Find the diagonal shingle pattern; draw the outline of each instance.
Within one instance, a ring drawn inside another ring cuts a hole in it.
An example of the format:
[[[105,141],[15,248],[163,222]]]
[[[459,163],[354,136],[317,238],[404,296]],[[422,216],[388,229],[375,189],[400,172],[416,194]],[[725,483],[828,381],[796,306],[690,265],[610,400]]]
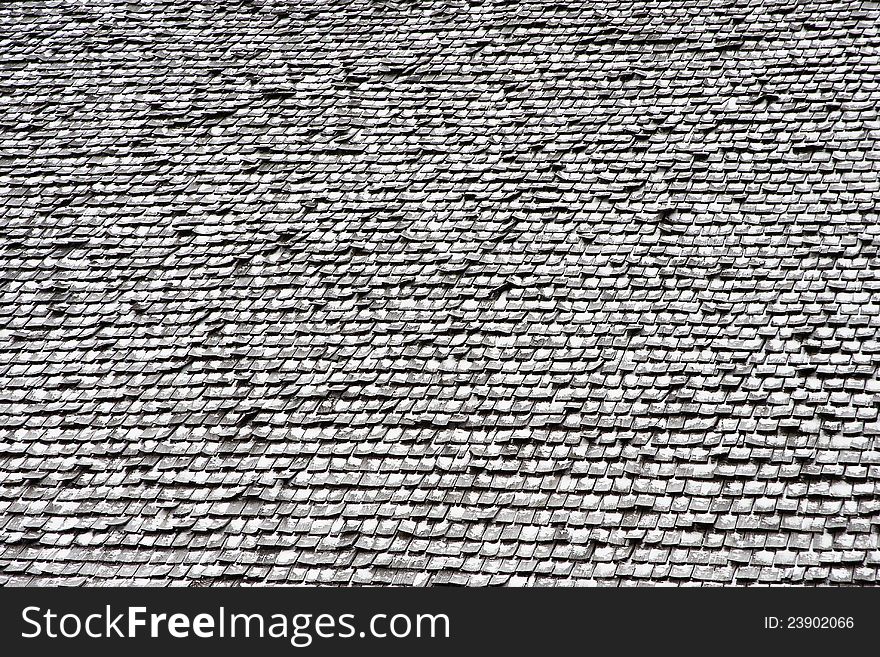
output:
[[[880,3],[842,0],[497,1],[281,0],[149,1],[12,0],[0,4],[0,508],[0,584],[528,584],[875,584],[880,565],[880,216]]]

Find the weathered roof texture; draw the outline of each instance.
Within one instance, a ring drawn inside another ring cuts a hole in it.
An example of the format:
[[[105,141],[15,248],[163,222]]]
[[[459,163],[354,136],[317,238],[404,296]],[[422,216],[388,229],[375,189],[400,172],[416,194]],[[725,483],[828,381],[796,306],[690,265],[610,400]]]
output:
[[[874,584],[880,564],[880,257],[880,3],[842,0],[590,2],[294,1],[129,2],[56,0],[0,3],[0,327],[0,582],[11,584],[319,583],[324,584]]]

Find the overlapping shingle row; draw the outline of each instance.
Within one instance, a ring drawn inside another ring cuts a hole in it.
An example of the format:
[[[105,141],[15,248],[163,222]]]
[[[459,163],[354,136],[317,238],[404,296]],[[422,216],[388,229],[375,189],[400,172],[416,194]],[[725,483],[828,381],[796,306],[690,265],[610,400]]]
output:
[[[0,10],[0,350],[0,581],[10,584],[322,583],[487,584],[775,583],[873,584],[880,564],[880,377],[880,222],[880,3],[855,1],[455,2],[119,2],[6,2]]]

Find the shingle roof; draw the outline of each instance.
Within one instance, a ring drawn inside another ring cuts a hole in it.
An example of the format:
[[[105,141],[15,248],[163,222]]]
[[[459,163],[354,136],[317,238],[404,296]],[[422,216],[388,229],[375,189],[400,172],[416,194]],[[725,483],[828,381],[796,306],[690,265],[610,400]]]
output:
[[[857,1],[334,1],[88,2],[54,0],[0,3],[0,229],[0,583],[315,583],[394,584],[875,583],[880,562],[880,340],[880,148],[880,3]]]

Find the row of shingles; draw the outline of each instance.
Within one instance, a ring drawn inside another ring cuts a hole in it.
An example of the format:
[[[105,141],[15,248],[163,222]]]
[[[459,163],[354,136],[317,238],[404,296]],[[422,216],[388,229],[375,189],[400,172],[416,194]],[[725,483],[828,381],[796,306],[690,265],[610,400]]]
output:
[[[10,498],[18,499],[7,512],[22,513],[6,526],[9,546],[3,553],[18,560],[5,568],[8,573],[68,575],[92,579],[131,577],[181,578],[193,565],[202,564],[208,571],[228,535],[219,532],[252,513],[255,502],[244,496],[243,508],[231,506],[252,485],[271,486],[272,481],[261,481],[257,469],[259,456],[248,456],[254,441],[236,440],[234,434],[205,436],[205,431],[172,436],[166,431],[54,433],[52,447],[62,447],[67,456],[61,464],[56,457],[33,458],[14,464],[22,475],[43,474],[30,484],[18,477],[9,478]],[[30,440],[25,448],[29,454],[46,454]],[[68,475],[60,489],[58,479],[61,472]],[[207,513],[219,507],[229,513]],[[228,531],[234,535],[241,527]]]
[[[857,563],[856,580],[871,580],[876,538],[867,520],[876,512],[874,485],[822,479],[817,468],[791,466],[792,452],[742,448],[715,455],[721,465],[705,465],[706,447],[655,448],[650,445],[621,449],[616,438],[603,447],[584,443],[573,433],[518,432],[472,433],[314,431],[295,437],[283,431],[194,439],[190,433],[104,437],[115,464],[84,456],[80,437],[65,464],[33,456],[14,465],[19,473],[52,472],[29,485],[10,478],[11,499],[20,499],[7,510],[15,519],[3,529],[10,540],[8,574],[134,577],[133,564],[145,563],[141,575],[154,565],[156,577],[209,577],[223,580],[317,576],[339,583],[335,566],[362,580],[459,580],[471,572],[475,582],[493,574],[496,581],[519,572],[578,578],[624,576],[639,563],[638,577],[664,577],[663,554],[676,566],[674,578],[695,565],[719,567],[713,578],[759,576],[764,580],[830,577],[842,582],[841,566]],[[828,535],[829,519],[847,518],[854,522],[843,535]],[[37,491],[65,486],[48,506]],[[79,571],[76,564],[91,550],[93,564]],[[39,454],[32,440],[20,444]]]

